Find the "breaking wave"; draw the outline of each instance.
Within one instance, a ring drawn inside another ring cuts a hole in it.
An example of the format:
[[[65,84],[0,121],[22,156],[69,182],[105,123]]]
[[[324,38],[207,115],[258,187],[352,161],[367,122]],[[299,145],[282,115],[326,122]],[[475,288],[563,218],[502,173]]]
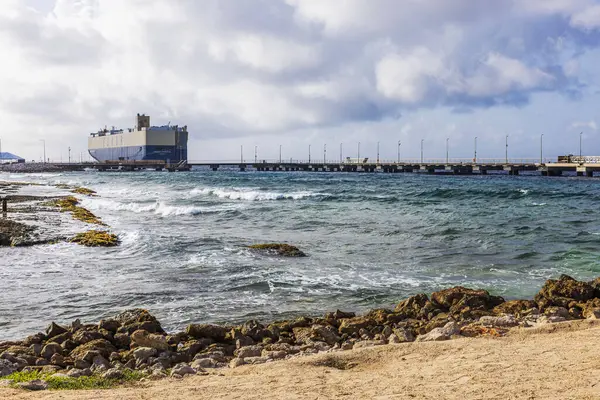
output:
[[[223,205],[212,207],[204,207],[180,205],[170,205],[164,202],[158,201],[154,203],[122,203],[110,200],[100,199],[87,199],[82,202],[83,206],[93,211],[100,211],[104,210],[117,211],[127,211],[135,213],[152,213],[164,217],[173,216],[197,215],[201,214],[232,210],[234,208]]]
[[[235,200],[254,201],[292,200],[298,200],[310,198],[320,198],[328,196],[327,194],[310,192],[308,191],[299,191],[287,193],[263,191],[255,189],[232,189],[210,188],[204,188],[202,189],[195,189],[191,191],[192,196],[203,195],[210,195],[225,199]]]

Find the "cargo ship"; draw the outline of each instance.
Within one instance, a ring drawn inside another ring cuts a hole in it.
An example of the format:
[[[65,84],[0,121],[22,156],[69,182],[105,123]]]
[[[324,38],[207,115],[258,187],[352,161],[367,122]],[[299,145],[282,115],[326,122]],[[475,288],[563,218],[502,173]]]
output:
[[[150,126],[150,116],[137,114],[137,123],[134,128],[126,129],[103,129],[90,134],[88,141],[88,149],[90,156],[99,162],[115,162],[152,161],[170,163],[179,163],[187,160],[187,149],[188,135],[187,126],[180,127],[176,125]]]

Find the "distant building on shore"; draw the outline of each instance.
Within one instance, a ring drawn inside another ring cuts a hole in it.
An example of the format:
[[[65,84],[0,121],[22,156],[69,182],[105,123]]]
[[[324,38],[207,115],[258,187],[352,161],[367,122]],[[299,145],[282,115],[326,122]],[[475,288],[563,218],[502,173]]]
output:
[[[0,164],[13,163],[25,163],[25,159],[11,153],[5,152],[0,152]]]

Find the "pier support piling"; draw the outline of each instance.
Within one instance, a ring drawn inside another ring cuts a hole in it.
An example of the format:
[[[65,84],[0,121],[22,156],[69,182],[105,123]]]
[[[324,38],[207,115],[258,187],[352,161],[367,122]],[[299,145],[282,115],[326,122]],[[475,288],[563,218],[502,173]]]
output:
[[[6,214],[8,209],[7,205],[8,201],[5,197],[3,198],[2,199],[2,213],[5,214]]]

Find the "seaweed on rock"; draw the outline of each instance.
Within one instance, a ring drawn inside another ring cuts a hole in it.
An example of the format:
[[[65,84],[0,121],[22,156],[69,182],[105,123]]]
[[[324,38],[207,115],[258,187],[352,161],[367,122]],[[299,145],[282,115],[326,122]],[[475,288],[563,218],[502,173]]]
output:
[[[82,187],[77,187],[73,189],[72,192],[73,193],[79,194],[91,197],[97,196],[95,191],[88,188]]]
[[[104,231],[91,230],[86,232],[80,233],[71,239],[70,242],[79,244],[88,247],[111,247],[118,246],[120,242],[118,236],[114,234]]]
[[[262,252],[268,254],[273,254],[285,257],[304,257],[307,255],[295,246],[287,244],[275,243],[267,243],[265,244],[257,244],[248,246],[248,248],[255,251]]]
[[[88,210],[82,207],[78,206],[79,200],[73,196],[69,196],[67,197],[55,200],[50,203],[52,206],[59,207],[62,212],[71,212],[74,219],[76,219],[90,224],[101,225],[105,226],[105,224],[96,216]]]

